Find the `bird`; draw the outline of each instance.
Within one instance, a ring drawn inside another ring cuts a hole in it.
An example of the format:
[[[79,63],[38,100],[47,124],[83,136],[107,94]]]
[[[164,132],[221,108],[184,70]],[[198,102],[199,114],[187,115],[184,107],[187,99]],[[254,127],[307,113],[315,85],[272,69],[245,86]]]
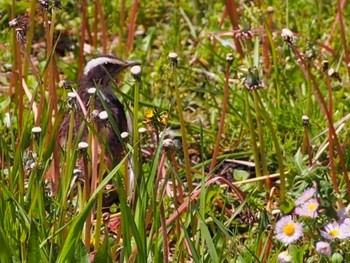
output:
[[[106,126],[106,144],[107,148],[106,153],[107,166],[112,169],[123,157],[123,145],[120,139],[120,134],[124,132],[128,132],[128,123],[125,111],[123,106],[111,89],[113,81],[121,72],[128,68],[137,65],[141,64],[137,61],[124,61],[112,55],[106,55],[93,58],[87,63],[84,69],[77,88],[77,93],[85,109],[89,109],[91,100],[90,88],[94,88],[99,92],[100,96],[95,96],[93,107],[94,111],[98,113],[105,111],[106,105],[110,114],[107,119],[113,118],[114,122],[117,125],[118,135],[111,125],[107,125],[105,121],[95,117],[97,133],[102,135],[102,129]],[[58,132],[58,140],[59,144],[62,148],[66,147],[70,120],[70,114],[68,113],[64,116]],[[76,138],[79,128],[84,120],[82,112],[84,111],[79,103],[76,103],[77,111],[73,133],[73,138]],[[85,129],[83,133],[82,141],[87,141],[87,125],[85,125]]]

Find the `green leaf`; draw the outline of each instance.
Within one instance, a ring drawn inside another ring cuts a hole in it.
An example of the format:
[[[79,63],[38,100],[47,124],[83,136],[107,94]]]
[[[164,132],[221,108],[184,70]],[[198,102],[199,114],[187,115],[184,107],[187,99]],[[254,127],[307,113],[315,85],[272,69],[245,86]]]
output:
[[[30,262],[36,263],[41,261],[40,258],[40,249],[39,245],[40,245],[38,230],[33,220],[30,225],[29,237],[28,242],[28,263],[32,263]]]
[[[77,245],[76,250],[75,248],[73,262],[80,263],[89,263],[90,261],[89,253],[88,252],[83,242],[80,240]]]
[[[94,259],[94,263],[109,263],[113,262],[112,259],[109,243],[109,238],[107,235],[104,239],[103,243],[98,250]]]
[[[70,227],[69,232],[64,244],[61,252],[56,262],[60,262],[64,263],[70,260],[71,256],[81,240],[80,239],[84,224],[91,210],[95,206],[95,201],[99,192],[103,190],[106,184],[115,176],[117,172],[124,163],[125,159],[129,157],[126,155],[124,159],[107,175],[91,196],[88,202],[84,208],[75,219]]]
[[[0,243],[2,247],[0,250],[0,262],[12,262],[12,256],[16,254],[14,253],[9,245],[9,241],[6,236],[5,231],[0,226]]]
[[[250,175],[250,173],[246,171],[242,170],[235,169],[234,172],[233,176],[236,181],[240,181],[248,179]]]

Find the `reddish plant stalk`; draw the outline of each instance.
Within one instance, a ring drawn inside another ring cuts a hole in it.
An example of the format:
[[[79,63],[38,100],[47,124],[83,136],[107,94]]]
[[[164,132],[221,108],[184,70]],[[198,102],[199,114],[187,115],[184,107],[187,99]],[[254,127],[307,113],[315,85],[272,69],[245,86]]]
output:
[[[341,2],[338,0],[338,17],[339,23],[342,42],[345,56],[346,68],[347,68],[349,77],[350,77],[350,71],[349,62],[350,64],[349,57],[349,53],[345,31],[345,26],[344,26],[342,10]]]
[[[332,120],[325,101],[321,92],[316,82],[316,80],[310,69],[305,61],[305,60],[298,50],[294,45],[291,45],[292,50],[300,62],[300,65],[304,72],[304,74],[310,78],[313,89],[312,90],[318,103],[320,107],[327,119],[328,123],[330,136],[332,137],[335,144],[337,148],[341,167],[343,171],[344,180],[346,184],[348,197],[350,200],[350,181],[348,177],[347,170],[345,163],[344,156],[342,148],[339,143]],[[338,186],[334,186],[335,188]]]
[[[231,63],[227,63],[225,75],[224,97],[223,100],[222,108],[219,126],[215,145],[211,163],[210,165],[209,172],[213,171],[216,165],[216,161],[219,151],[221,138],[223,133],[226,115],[227,110],[228,106],[229,92],[229,76]]]
[[[96,0],[96,6],[98,14],[100,18],[101,23],[102,39],[102,50],[103,54],[107,54],[107,29],[105,17],[100,0]],[[96,34],[97,36],[97,31]]]
[[[134,34],[135,30],[136,20],[138,9],[138,4],[139,6],[138,0],[134,0],[131,12],[129,24],[128,38],[127,39],[126,51],[127,55],[132,49],[132,45],[134,38]]]
[[[337,179],[337,175],[335,166],[334,161],[334,152],[333,137],[331,132],[328,132],[329,148],[329,164],[331,173],[331,177],[334,188],[336,193],[340,196],[340,192]],[[326,83],[328,91],[328,95],[329,99],[328,103],[328,107],[330,122],[333,123],[333,100],[332,95],[333,97],[331,84],[330,79],[330,78],[327,73],[326,75]],[[342,203],[339,197],[338,204],[341,208],[342,207]]]
[[[238,6],[235,0],[225,0],[225,4],[227,13],[230,19],[231,25],[232,23],[233,30],[235,30],[239,29],[239,25],[238,21],[239,15],[237,11]],[[234,41],[236,48],[236,50],[240,56],[240,58],[243,58],[244,57],[244,53],[240,42],[239,41],[239,40],[234,37]]]
[[[86,0],[82,0],[81,5],[82,23],[81,22],[80,39],[79,43],[80,47],[79,49],[78,66],[78,79],[81,77],[83,68],[84,60],[84,52],[85,36],[87,25],[86,3]]]

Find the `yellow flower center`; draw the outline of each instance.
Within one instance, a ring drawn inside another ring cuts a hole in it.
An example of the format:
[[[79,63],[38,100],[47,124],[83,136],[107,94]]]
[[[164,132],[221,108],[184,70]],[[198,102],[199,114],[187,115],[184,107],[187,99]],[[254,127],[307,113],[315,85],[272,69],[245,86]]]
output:
[[[333,229],[329,231],[329,235],[333,237],[335,237],[339,236],[339,230],[337,229]]]
[[[309,203],[308,209],[311,211],[315,211],[317,207],[317,204],[315,203],[311,203],[310,205]]]
[[[284,234],[286,234],[288,236],[292,236],[295,232],[296,228],[295,230],[295,225],[292,223],[288,223],[283,229]]]

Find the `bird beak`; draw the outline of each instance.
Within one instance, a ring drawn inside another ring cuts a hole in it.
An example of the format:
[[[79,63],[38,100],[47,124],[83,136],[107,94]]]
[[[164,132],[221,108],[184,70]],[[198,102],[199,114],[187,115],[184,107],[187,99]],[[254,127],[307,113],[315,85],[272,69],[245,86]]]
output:
[[[132,67],[137,65],[141,65],[142,64],[138,61],[125,61],[125,67]]]

